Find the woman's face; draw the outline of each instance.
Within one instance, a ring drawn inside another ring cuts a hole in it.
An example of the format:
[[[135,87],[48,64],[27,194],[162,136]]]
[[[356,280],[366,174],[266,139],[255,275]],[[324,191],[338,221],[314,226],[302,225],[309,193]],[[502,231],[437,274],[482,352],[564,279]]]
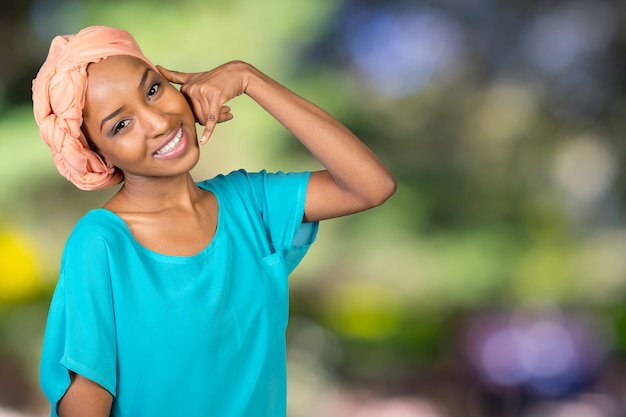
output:
[[[189,105],[181,93],[159,74],[138,59],[128,56],[113,56],[96,63],[89,65],[87,86],[83,116],[83,131],[96,147],[97,151],[106,161],[124,172],[125,181],[129,181],[134,177],[153,178],[173,176],[188,172],[198,162],[199,154],[194,117]]]

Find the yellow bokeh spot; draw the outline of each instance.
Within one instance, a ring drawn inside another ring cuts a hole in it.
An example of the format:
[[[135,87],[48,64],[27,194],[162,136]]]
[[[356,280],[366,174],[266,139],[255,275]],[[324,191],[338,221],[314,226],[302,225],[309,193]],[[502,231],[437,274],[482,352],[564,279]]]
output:
[[[371,283],[347,283],[333,289],[325,304],[326,314],[331,325],[337,331],[347,336],[374,340],[381,339],[398,329],[403,312],[403,302],[399,294],[382,285]]]
[[[0,302],[14,302],[23,300],[33,295],[39,290],[40,286],[37,270],[36,252],[34,246],[25,236],[14,230],[6,230],[0,230],[0,265],[2,265],[2,270],[0,274]]]

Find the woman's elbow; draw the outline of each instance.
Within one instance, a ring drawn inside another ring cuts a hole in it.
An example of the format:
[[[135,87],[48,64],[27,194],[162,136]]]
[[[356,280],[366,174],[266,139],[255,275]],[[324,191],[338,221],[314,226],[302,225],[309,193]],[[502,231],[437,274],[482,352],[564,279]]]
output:
[[[375,190],[370,197],[369,203],[371,208],[376,207],[381,205],[385,202],[396,192],[397,188],[397,182],[391,174],[387,174],[380,179],[378,184]]]

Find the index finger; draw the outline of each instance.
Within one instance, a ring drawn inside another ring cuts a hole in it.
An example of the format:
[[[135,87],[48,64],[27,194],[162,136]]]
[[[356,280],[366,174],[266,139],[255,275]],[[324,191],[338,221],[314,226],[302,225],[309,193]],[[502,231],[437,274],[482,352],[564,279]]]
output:
[[[200,140],[200,144],[205,144],[209,139],[218,121],[216,116],[212,113],[210,113],[205,124],[205,127],[202,136]]]
[[[170,70],[160,65],[156,65],[156,67],[159,72],[164,78],[170,82],[181,85],[185,83],[191,76],[191,74],[177,71]]]

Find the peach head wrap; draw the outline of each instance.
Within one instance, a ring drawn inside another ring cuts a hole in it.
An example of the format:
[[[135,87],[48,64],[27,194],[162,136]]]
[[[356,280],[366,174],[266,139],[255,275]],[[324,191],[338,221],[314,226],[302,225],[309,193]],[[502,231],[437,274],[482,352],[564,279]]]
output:
[[[123,180],[123,174],[114,168],[107,166],[99,155],[91,149],[81,130],[87,82],[87,66],[110,56],[119,55],[128,55],[140,59],[156,70],[152,63],[144,56],[135,40],[127,31],[101,26],[93,26],[84,29],[74,35],[57,36],[52,41],[48,55],[32,84],[34,116],[40,130],[40,136],[52,151],[54,163],[61,174],[80,189],[87,190],[101,189],[116,185]]]

